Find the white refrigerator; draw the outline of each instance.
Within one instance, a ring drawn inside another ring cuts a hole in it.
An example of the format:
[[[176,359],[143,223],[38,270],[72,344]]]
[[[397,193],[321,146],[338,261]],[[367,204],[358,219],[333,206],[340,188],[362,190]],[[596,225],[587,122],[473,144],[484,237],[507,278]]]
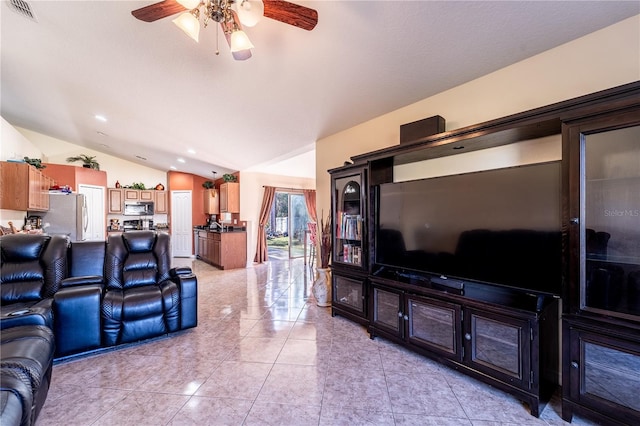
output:
[[[67,235],[71,241],[83,241],[87,239],[88,219],[88,214],[86,202],[86,197],[82,194],[64,194],[50,193],[49,211],[42,216],[42,222],[46,233],[50,235]]]

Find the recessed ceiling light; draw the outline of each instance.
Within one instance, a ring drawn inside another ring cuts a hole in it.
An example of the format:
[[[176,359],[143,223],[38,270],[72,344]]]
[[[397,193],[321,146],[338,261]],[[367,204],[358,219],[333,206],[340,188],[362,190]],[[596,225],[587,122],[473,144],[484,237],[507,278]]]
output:
[[[181,163],[186,163],[186,161],[182,158],[177,158],[177,161]]]
[[[175,170],[177,170],[177,167],[172,165],[171,167],[170,165],[170,169]]]
[[[196,154],[196,151],[193,149],[188,149],[188,153],[191,154]]]
[[[105,116],[98,114],[97,114],[93,117],[97,120],[103,122],[107,122],[107,118]]]

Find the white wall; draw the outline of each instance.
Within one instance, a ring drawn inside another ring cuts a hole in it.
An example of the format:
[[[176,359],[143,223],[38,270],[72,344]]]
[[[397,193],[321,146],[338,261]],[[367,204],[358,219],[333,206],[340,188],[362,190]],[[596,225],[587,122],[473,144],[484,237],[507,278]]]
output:
[[[144,166],[84,147],[23,128],[15,128],[28,140],[43,152],[43,161],[55,164],[73,164],[77,165],[81,163],[67,163],[65,158],[82,154],[86,154],[90,156],[96,156],[96,160],[100,165],[100,169],[107,172],[107,183],[108,187],[114,187],[116,180],[122,185],[130,185],[135,182],[142,182],[147,187],[154,187],[160,182],[167,188],[167,176],[166,171],[159,170]]]
[[[640,15],[638,15],[467,83],[317,141],[316,146],[316,181],[318,210],[330,211],[330,179],[326,170],[340,166],[352,156],[399,144],[399,125],[439,114],[446,119],[446,131],[494,119],[639,80],[640,72]]]
[[[264,195],[264,186],[269,186],[285,188],[304,189],[315,189],[315,180],[311,178],[300,178],[267,174],[254,172],[241,172],[240,177],[240,194],[241,220],[247,222],[247,259],[248,265],[252,264],[256,253],[258,222],[261,207]]]

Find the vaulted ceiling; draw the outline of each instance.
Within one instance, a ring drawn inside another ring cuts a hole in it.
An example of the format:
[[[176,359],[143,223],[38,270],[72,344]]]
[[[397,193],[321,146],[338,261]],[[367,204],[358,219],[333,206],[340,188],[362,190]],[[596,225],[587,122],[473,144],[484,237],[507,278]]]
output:
[[[640,13],[640,1],[306,1],[296,3],[318,10],[318,25],[310,32],[267,18],[245,31],[255,46],[250,60],[234,62],[223,36],[213,24],[201,30],[199,43],[195,43],[174,25],[169,17],[149,24],[135,19],[130,12],[154,1],[28,1],[36,20],[15,13],[4,0],[1,6],[1,114],[11,124],[164,171],[173,166],[180,170],[204,176],[238,170],[266,168],[292,175],[283,161],[301,154],[308,162],[317,140],[514,63]],[[95,119],[96,113],[106,117],[106,123]],[[306,174],[305,168],[292,174]]]

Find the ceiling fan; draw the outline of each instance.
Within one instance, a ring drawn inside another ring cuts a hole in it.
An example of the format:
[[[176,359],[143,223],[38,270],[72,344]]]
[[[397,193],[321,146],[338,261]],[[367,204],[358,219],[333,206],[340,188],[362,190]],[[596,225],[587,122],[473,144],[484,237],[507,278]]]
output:
[[[197,42],[200,26],[200,17],[205,28],[210,21],[218,22],[222,29],[233,56],[237,60],[245,60],[251,57],[250,49],[254,47],[242,29],[242,23],[246,26],[253,26],[263,16],[310,31],[317,25],[318,15],[316,10],[281,0],[164,0],[135,10],[131,12],[134,17],[145,22],[152,22],[182,12],[173,22]]]

